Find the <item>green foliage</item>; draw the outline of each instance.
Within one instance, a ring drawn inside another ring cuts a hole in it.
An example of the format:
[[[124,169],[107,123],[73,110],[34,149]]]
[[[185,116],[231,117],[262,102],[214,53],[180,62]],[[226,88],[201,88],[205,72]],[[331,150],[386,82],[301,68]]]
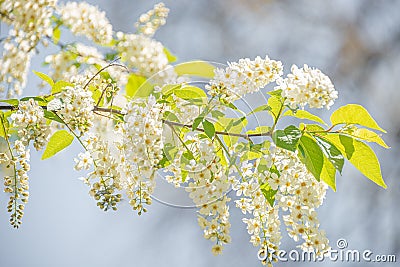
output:
[[[315,139],[327,158],[340,173],[341,173],[343,168],[344,162],[344,157],[340,151],[334,144],[329,141],[318,136],[314,136]]]
[[[146,97],[150,94],[153,89],[148,82],[146,82],[147,78],[146,77],[135,74],[130,74],[128,81],[126,85],[126,95],[131,98],[134,97]]]
[[[275,198],[275,196],[278,190],[273,190],[268,183],[264,183],[264,184],[260,186],[261,191],[263,194],[265,198],[271,206],[271,207],[274,206]]]
[[[363,174],[372,181],[384,188],[387,187],[382,177],[380,166],[379,162],[375,154],[371,148],[366,144],[351,137],[341,134],[330,134],[323,137],[323,138],[328,140],[335,145],[350,162],[353,165]]]
[[[321,173],[323,168],[324,162],[324,155],[316,141],[310,137],[303,135],[300,139],[298,148],[300,152],[299,155],[300,160],[304,163],[307,168],[313,175],[318,181],[320,181]]]
[[[213,124],[212,122],[211,124],[211,122],[207,120],[203,120],[202,122],[202,126],[203,124],[205,134],[211,139],[213,139],[213,138],[215,134],[215,128]]]
[[[50,138],[46,148],[42,156],[42,160],[48,159],[49,158],[53,156],[67,147],[71,144],[74,138],[75,137],[68,132],[68,131],[64,130],[60,130],[56,132],[55,132]]]
[[[387,132],[381,128],[371,116],[365,108],[359,105],[355,104],[349,104],[339,108],[332,113],[330,120],[333,125],[344,124],[356,124],[384,132]]]
[[[175,71],[179,76],[186,75],[191,75],[206,78],[210,78],[210,79],[214,77],[214,73],[215,67],[212,65],[204,61],[192,61],[188,62],[182,63],[176,66],[175,67]]]
[[[291,125],[282,130],[277,130],[272,134],[272,138],[277,147],[283,148],[295,152],[299,141],[302,136],[302,132],[296,127],[292,125]]]
[[[164,51],[163,49],[165,56],[166,54],[169,63],[172,63],[176,61],[177,59],[177,57],[171,53],[171,51],[165,47],[164,46]]]
[[[33,70],[34,75],[35,74],[44,81],[48,83],[51,87],[54,85],[54,82],[52,78],[45,74],[41,72],[38,72]]]
[[[53,84],[51,91],[51,94],[55,94],[61,92],[64,88],[68,86],[72,86],[73,88],[73,84],[65,81],[60,80]]]
[[[285,116],[290,116],[295,117],[301,119],[305,119],[321,123],[322,124],[327,125],[322,119],[315,115],[310,113],[310,112],[303,110],[298,110],[295,112],[291,111],[293,110],[288,110],[282,115]]]

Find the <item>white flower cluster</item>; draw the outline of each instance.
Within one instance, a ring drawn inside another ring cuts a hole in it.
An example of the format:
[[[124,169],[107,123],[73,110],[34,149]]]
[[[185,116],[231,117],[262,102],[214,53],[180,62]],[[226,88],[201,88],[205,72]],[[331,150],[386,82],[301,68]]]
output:
[[[18,128],[18,135],[20,139],[24,146],[28,146],[30,141],[33,141],[33,144],[36,150],[42,149],[47,143],[50,132],[50,127],[47,125],[43,110],[34,99],[30,99],[27,101],[20,101],[18,111],[12,114],[11,117],[15,126]]]
[[[90,195],[94,197],[99,207],[104,210],[108,210],[110,209],[117,210],[117,204],[121,199],[121,194],[115,192],[120,189],[119,180],[118,163],[117,158],[113,156],[108,143],[99,139],[99,137],[95,135],[89,135],[85,145],[87,150],[85,153],[80,153],[75,160],[75,170],[89,170],[93,165],[93,171],[88,174],[86,178],[82,178],[86,185],[87,184],[91,186]]]
[[[28,201],[29,195],[29,185],[27,172],[30,170],[29,159],[30,161],[30,151],[24,145],[21,140],[16,140],[13,149],[11,157],[4,153],[0,153],[0,164],[4,164],[7,168],[11,168],[11,174],[4,176],[4,192],[10,194],[10,198],[7,207],[8,210],[11,214],[10,221],[11,225],[17,228],[20,226],[22,217],[24,213],[24,209],[25,205]]]
[[[150,37],[154,35],[158,28],[164,25],[165,25],[167,16],[168,16],[169,10],[169,9],[165,7],[164,3],[159,3],[154,5],[153,9],[150,10],[146,13],[141,15],[139,19],[135,24],[136,29],[137,28],[138,32],[142,34]]]
[[[282,89],[282,96],[288,99],[286,101],[291,108],[297,108],[299,107],[304,108],[304,106],[308,104],[310,108],[321,108],[325,107],[328,109],[334,104],[334,100],[338,98],[338,93],[334,88],[334,86],[329,78],[318,69],[309,67],[305,64],[303,68],[299,68],[294,64],[291,69],[291,73],[285,79],[281,79],[277,81],[278,86],[275,87],[275,90]]]
[[[67,3],[59,7],[58,11],[64,24],[68,26],[74,34],[79,35],[83,35],[97,43],[103,45],[109,45],[113,38],[112,33],[113,35],[112,26],[106,16],[105,12],[98,9],[98,7],[89,4],[85,2],[67,2]]]
[[[322,203],[326,193],[327,185],[322,182],[318,182],[300,161],[296,154],[285,150],[277,149],[271,151],[271,154],[264,157],[261,161],[257,161],[254,165],[249,163],[243,163],[242,168],[246,181],[235,184],[234,189],[240,197],[243,193],[244,197],[236,201],[236,205],[241,209],[244,214],[249,213],[254,217],[250,219],[242,219],[247,225],[248,231],[251,235],[251,243],[255,246],[261,246],[262,253],[268,253],[268,249],[277,251],[279,247],[281,236],[279,229],[280,225],[278,211],[280,209],[284,212],[283,219],[288,231],[289,236],[298,242],[301,237],[304,241],[299,247],[305,251],[314,251],[316,255],[320,255],[324,252],[329,249],[328,240],[325,235],[324,231],[319,229],[319,222],[317,218],[316,210]],[[274,205],[270,206],[262,193],[264,189],[271,193],[276,190]],[[256,171],[260,163],[267,170],[263,172]],[[267,255],[270,260],[271,255]]]
[[[0,60],[0,83],[4,83],[8,84],[8,97],[22,94],[22,90],[26,85],[27,72],[29,68],[33,50],[40,41],[46,44],[43,37],[52,35],[51,18],[57,0],[42,0],[38,1],[28,0],[5,0],[0,2],[1,19],[12,26],[9,32],[9,35],[4,44],[3,56]],[[0,92],[4,91],[5,87],[1,86]]]
[[[182,184],[187,184],[185,189],[194,203],[199,209],[198,222],[204,233],[204,238],[216,242],[211,251],[216,255],[222,253],[223,245],[231,242],[229,233],[230,227],[228,202],[231,200],[226,195],[231,185],[232,177],[227,177],[225,168],[219,163],[219,159],[215,154],[214,149],[214,145],[209,139],[201,138],[197,135],[187,135],[184,141],[191,154],[194,159],[189,161],[182,155],[185,150],[183,146],[175,156],[172,164],[167,167],[166,171],[172,172],[173,175],[167,175],[166,180],[176,186],[182,186]],[[182,170],[187,173],[187,177],[183,177]]]
[[[250,241],[254,246],[260,246],[261,248],[259,253],[268,253],[268,251],[278,251],[281,239],[280,222],[278,212],[280,208],[275,206],[271,207],[269,203],[263,194],[259,183],[265,180],[265,175],[261,172],[257,172],[257,167],[258,161],[255,165],[248,162],[244,162],[241,167],[242,174],[245,181],[240,183],[236,182],[233,188],[236,192],[236,196],[243,196],[243,197],[235,201],[236,205],[244,214],[248,213],[252,215],[252,218],[243,218],[243,222],[246,223],[248,232],[251,236]],[[270,257],[273,255],[267,255]]]
[[[247,59],[241,59],[237,62],[228,63],[228,67],[224,69],[218,68],[216,69],[214,78],[206,88],[209,90],[210,95],[219,97],[223,101],[229,103],[239,99],[246,94],[255,92],[266,86],[268,84],[275,81],[282,75],[283,71],[282,63],[279,61],[271,60],[267,55],[265,58],[257,57],[253,60]]]
[[[166,55],[164,52],[164,48],[161,43],[143,35],[129,34],[118,32],[117,35],[118,42],[116,46],[116,49],[119,53],[121,57],[122,61],[126,62],[127,66],[131,68],[136,68],[139,72],[141,74],[147,77],[149,77],[162,71],[168,68],[168,60]],[[165,76],[165,72],[160,74]]]
[[[149,204],[151,203],[150,195],[153,191],[155,186],[154,177],[155,173],[154,170],[163,156],[163,136],[162,138],[163,128],[162,120],[163,112],[163,106],[157,103],[154,96],[150,96],[145,102],[134,101],[130,101],[123,110],[124,116],[124,122],[119,129],[122,135],[121,143],[118,147],[120,150],[120,158],[121,176],[120,181],[122,188],[127,190],[130,203],[139,214],[146,210],[143,206],[144,203]]]
[[[55,110],[61,117],[66,124],[73,130],[79,130],[81,135],[87,132],[93,125],[93,121],[94,115],[93,116],[94,101],[92,98],[92,92],[86,89],[80,85],[76,85],[75,87],[68,86],[64,88],[64,90],[60,92],[59,96],[48,103],[48,110]]]

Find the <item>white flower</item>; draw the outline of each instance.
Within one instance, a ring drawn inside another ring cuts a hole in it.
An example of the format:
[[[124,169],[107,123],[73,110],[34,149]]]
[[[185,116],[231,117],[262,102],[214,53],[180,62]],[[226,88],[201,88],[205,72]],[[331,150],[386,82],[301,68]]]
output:
[[[278,86],[275,87],[275,90],[282,90],[282,96],[286,98],[287,103],[292,108],[296,108],[300,107],[303,108],[308,104],[310,108],[321,108],[325,107],[328,109],[333,105],[338,96],[338,93],[335,89],[329,77],[322,73],[319,69],[311,68],[306,65],[302,68],[299,68],[294,64],[291,69],[292,73],[288,75],[286,79],[281,79],[277,81]]]
[[[76,87],[67,86],[59,95],[59,99],[64,103],[57,113],[61,116],[64,121],[71,129],[75,130],[75,129],[79,130],[82,134],[88,131],[93,125],[93,120],[94,116],[93,113],[94,101],[92,98],[92,92],[86,89],[79,85],[74,86]]]
[[[166,23],[166,19],[168,15],[169,11],[169,9],[165,7],[164,3],[159,3],[155,5],[154,5],[153,9],[148,11],[147,13],[141,15],[139,19],[135,24],[136,29],[137,28],[138,32],[142,34],[150,37],[154,35],[158,28]]]
[[[215,76],[208,86],[206,87],[212,96],[218,96],[220,100],[229,103],[241,98],[246,94],[255,92],[259,90],[279,78],[282,74],[283,69],[282,64],[280,61],[271,60],[267,55],[264,60],[260,57],[256,57],[253,61],[247,58],[245,59],[240,59],[239,62],[234,62],[228,63],[228,67],[224,69],[217,68],[215,71]]]
[[[18,111],[12,114],[11,118],[14,124],[18,130],[18,135],[23,145],[26,146],[28,145],[30,141],[33,141],[34,147],[38,150],[42,149],[46,144],[48,140],[50,132],[50,129],[46,122],[43,109],[32,98],[27,101],[21,101],[19,104]]]
[[[67,3],[59,7],[59,11],[62,21],[70,28],[72,32],[78,35],[85,35],[89,39],[93,41],[102,45],[106,45],[110,43],[112,39],[112,26],[106,16],[104,11],[100,11],[97,7],[89,4],[85,2],[67,2]]]

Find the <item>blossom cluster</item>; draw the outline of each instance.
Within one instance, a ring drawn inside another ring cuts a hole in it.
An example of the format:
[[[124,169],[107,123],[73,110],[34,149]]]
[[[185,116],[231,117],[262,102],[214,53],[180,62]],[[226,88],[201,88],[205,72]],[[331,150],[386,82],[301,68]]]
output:
[[[57,1],[55,0],[42,0],[38,1],[26,0],[6,0],[0,2],[0,18],[11,26],[8,37],[4,41],[4,48],[2,57],[0,60],[0,83],[8,83],[7,96],[19,95],[22,93],[22,89],[26,86],[27,72],[29,68],[33,50],[41,40],[46,45],[44,37],[48,37],[52,35],[53,30],[51,26],[51,17]],[[0,92],[6,89],[2,86]]]
[[[229,234],[230,228],[229,215],[230,217],[228,204],[231,199],[226,195],[231,185],[233,178],[227,175],[230,171],[221,165],[219,157],[214,154],[214,143],[208,139],[199,137],[199,135],[196,134],[192,135],[186,135],[184,141],[193,158],[189,163],[183,155],[185,148],[180,146],[180,149],[173,159],[173,163],[165,169],[174,175],[167,175],[166,180],[176,186],[184,186],[190,197],[198,209],[198,223],[202,230],[205,238],[215,243],[212,249],[213,255],[221,254],[223,249],[224,244],[230,243],[231,239]],[[187,175],[183,176],[182,169]]]
[[[108,143],[104,140],[100,140],[97,135],[89,135],[88,139],[86,140],[85,145],[87,151],[79,154],[75,161],[75,170],[88,170],[93,167],[93,171],[88,174],[86,178],[83,178],[84,183],[91,186],[90,195],[94,197],[97,202],[97,204],[101,209],[106,210],[111,209],[116,210],[117,203],[120,202],[122,195],[116,192],[120,187],[119,183],[118,160],[113,156]]]
[[[238,196],[244,196],[235,202],[237,207],[241,209],[244,214],[248,213],[252,215],[251,219],[246,218],[242,220],[247,224],[248,232],[251,236],[250,242],[255,246],[260,246],[261,253],[266,253],[269,260],[276,256],[272,252],[276,252],[279,248],[281,238],[280,227],[280,223],[278,213],[280,209],[283,213],[283,221],[287,228],[289,236],[296,241],[303,239],[303,243],[299,247],[305,251],[313,251],[318,255],[322,255],[325,251],[329,249],[328,240],[325,235],[324,231],[319,229],[319,222],[316,216],[316,208],[321,205],[325,196],[327,185],[323,182],[318,182],[300,161],[296,154],[282,149],[273,149],[270,154],[252,164],[253,163],[243,162],[242,169],[244,176],[244,181],[236,183],[233,188]],[[272,207],[266,198],[264,193],[269,194],[275,193]],[[260,172],[260,165],[264,165],[265,171]]]
[[[155,169],[163,156],[163,129],[162,118],[164,110],[162,105],[157,103],[154,96],[150,96],[145,102],[135,101],[130,101],[123,110],[124,116],[124,123],[119,127],[118,131],[122,137],[121,141],[117,148],[120,150],[120,166],[121,170],[120,185],[126,190],[132,206],[140,215],[142,211],[147,211],[142,204],[151,204],[150,196],[153,192],[155,185],[154,176],[155,178]]]
[[[65,25],[69,27],[74,34],[78,35],[82,35],[95,42],[102,45],[109,45],[113,38],[112,33],[113,35],[112,26],[106,16],[105,12],[98,9],[98,7],[89,4],[85,2],[68,2],[65,4],[60,6],[58,9],[61,19]]]
[[[142,34],[150,37],[154,35],[158,28],[164,25],[165,25],[167,16],[168,16],[169,10],[169,9],[165,7],[164,3],[159,3],[155,5],[154,5],[153,9],[150,10],[146,13],[141,15],[139,19],[135,24],[135,26],[140,34]]]
[[[255,92],[266,86],[268,84],[275,81],[282,75],[283,71],[282,63],[279,61],[271,60],[267,55],[265,58],[257,57],[253,60],[247,59],[240,59],[239,62],[234,62],[228,63],[228,67],[224,69],[220,68],[216,68],[214,78],[206,88],[209,90],[210,95],[214,96],[218,96],[221,101],[229,103],[241,98],[246,94]]]
[[[48,102],[49,110],[56,111],[59,116],[63,119],[64,123],[68,125],[72,130],[76,130],[80,131],[81,136],[90,129],[93,125],[93,120],[94,116],[93,111],[94,105],[94,101],[92,97],[92,92],[80,85],[76,85],[75,87],[70,86],[66,86],[63,91],[61,91],[58,97]]]
[[[308,104],[310,108],[321,108],[325,107],[328,109],[334,104],[334,100],[338,98],[338,93],[334,88],[334,86],[328,76],[324,74],[318,69],[309,67],[305,64],[302,69],[293,64],[291,72],[285,79],[281,79],[277,81],[278,86],[275,87],[275,90],[282,90],[282,96],[286,98],[286,103],[292,108],[296,108],[300,107],[303,108]]]
[[[18,130],[18,135],[20,139],[24,146],[28,146],[30,141],[33,141],[33,144],[36,150],[41,150],[47,143],[50,132],[50,127],[47,125],[43,110],[34,99],[31,98],[27,101],[21,101],[19,104],[18,111],[12,114],[11,118],[15,126]]]
[[[20,140],[16,140],[12,149],[10,148],[10,156],[5,153],[0,153],[0,164],[6,165],[9,174],[4,176],[4,192],[8,193],[10,197],[7,207],[7,211],[11,213],[10,222],[13,227],[17,228],[20,226],[22,217],[23,217],[25,204],[28,202],[29,194],[29,185],[27,172],[30,170],[29,159],[30,161],[30,152]]]
[[[168,59],[164,51],[163,45],[159,42],[146,36],[133,34],[126,34],[121,32],[117,32],[117,38],[118,42],[115,48],[121,56],[122,61],[126,63],[128,67],[137,69],[139,73],[147,77],[151,77],[152,75],[160,73],[159,75],[164,76],[170,72],[165,72],[163,71],[169,68]]]

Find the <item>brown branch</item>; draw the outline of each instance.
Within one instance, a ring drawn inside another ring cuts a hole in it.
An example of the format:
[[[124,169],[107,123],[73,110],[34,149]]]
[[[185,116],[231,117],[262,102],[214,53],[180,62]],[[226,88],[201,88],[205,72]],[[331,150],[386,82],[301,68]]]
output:
[[[271,137],[272,136],[272,132],[271,131],[267,132],[252,134],[245,134],[226,132],[220,131],[216,131],[215,134],[220,135],[232,136],[237,137],[241,137],[249,140],[252,137],[260,137],[267,136]],[[97,115],[101,115],[96,112],[104,112],[108,113],[121,115],[125,115],[122,111],[110,108],[107,108],[95,106],[93,110]],[[184,124],[163,119],[162,122],[170,126],[176,126],[183,127],[192,128],[192,124]],[[17,109],[16,107],[12,106],[0,106],[0,110],[13,110]],[[205,130],[200,128],[195,129],[200,132],[205,132]],[[46,106],[42,106],[43,109],[46,109]]]

